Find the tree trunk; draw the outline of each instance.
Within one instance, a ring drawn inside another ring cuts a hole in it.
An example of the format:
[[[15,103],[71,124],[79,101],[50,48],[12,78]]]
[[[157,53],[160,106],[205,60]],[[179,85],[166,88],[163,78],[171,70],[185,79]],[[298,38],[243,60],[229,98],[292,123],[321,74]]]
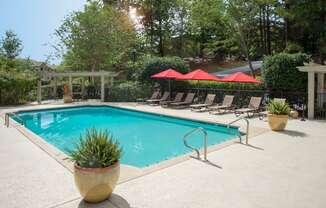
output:
[[[267,36],[266,34],[267,44],[267,49],[268,55],[271,55],[271,32],[270,27],[271,29],[270,22],[269,7],[269,5],[267,5],[266,14],[266,18],[267,16],[266,20],[267,24],[266,31]]]

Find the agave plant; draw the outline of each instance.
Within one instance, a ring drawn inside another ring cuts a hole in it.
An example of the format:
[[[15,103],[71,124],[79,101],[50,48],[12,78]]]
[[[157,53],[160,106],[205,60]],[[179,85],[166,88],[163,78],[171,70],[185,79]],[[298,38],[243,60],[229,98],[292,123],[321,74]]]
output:
[[[288,115],[290,111],[290,109],[289,105],[285,102],[275,101],[270,101],[268,105],[268,109],[269,113],[277,115]]]
[[[113,139],[111,134],[106,130],[97,130],[94,128],[86,130],[85,136],[81,135],[79,141],[76,145],[74,150],[69,150],[69,155],[71,160],[81,167],[88,168],[104,168],[112,165],[116,163],[120,158],[123,150],[119,147],[119,143]]]

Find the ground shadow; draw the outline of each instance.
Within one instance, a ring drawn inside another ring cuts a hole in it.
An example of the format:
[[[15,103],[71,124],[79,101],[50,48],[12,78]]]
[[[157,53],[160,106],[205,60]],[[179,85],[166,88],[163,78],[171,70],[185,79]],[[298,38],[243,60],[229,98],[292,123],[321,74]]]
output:
[[[278,133],[289,135],[287,136],[298,137],[306,137],[307,135],[306,133],[292,130],[283,130],[285,131],[281,131]]]
[[[260,147],[255,146],[250,144],[246,144],[241,142],[235,142],[237,143],[251,148],[259,150],[264,151],[264,149]]]
[[[78,208],[132,208],[128,202],[122,197],[116,194],[112,194],[108,199],[100,203],[94,204],[88,203],[82,200],[80,202],[78,206]]]
[[[201,159],[193,156],[190,156],[191,158],[196,159],[196,160],[204,163],[217,168],[222,169],[222,167],[208,160]]]

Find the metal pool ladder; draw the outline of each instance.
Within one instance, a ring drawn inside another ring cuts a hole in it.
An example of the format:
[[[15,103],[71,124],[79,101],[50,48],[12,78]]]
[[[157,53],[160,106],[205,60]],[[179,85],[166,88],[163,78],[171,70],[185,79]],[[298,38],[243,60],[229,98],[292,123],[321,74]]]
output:
[[[14,113],[5,113],[5,126],[8,127],[10,126],[10,115],[17,118],[20,124],[24,126],[25,126],[25,122],[21,117]]]
[[[241,117],[227,124],[227,128],[229,129],[231,124],[235,123],[241,120],[244,120],[246,123],[246,144],[248,144],[249,127],[250,123],[249,125],[249,121],[248,119],[244,117]],[[240,139],[240,142],[242,142],[242,139],[241,134],[239,131],[239,135],[238,135]]]
[[[187,139],[190,135],[194,133],[199,131],[203,133],[204,135],[204,161],[208,161],[207,158],[207,140],[208,136],[206,130],[200,127],[199,127],[197,128],[196,128],[190,131],[184,135],[183,141],[185,146],[191,149],[197,153],[197,159],[201,160],[200,153],[199,149],[193,147],[188,144]]]

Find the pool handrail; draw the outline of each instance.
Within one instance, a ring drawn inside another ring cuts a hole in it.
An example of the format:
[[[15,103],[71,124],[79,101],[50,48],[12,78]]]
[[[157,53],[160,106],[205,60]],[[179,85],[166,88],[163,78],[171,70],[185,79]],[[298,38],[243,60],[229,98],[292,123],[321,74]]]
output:
[[[244,120],[246,123],[246,144],[248,144],[249,127],[250,124],[248,119],[244,117],[241,117],[237,118],[238,119],[232,121],[227,124],[227,128],[229,129],[231,124],[235,123],[241,120]],[[240,142],[242,142],[241,139],[242,138],[239,134]]]
[[[10,115],[17,118],[19,123],[24,126],[25,126],[25,122],[20,116],[13,112],[7,112],[9,113],[5,113],[5,125],[8,129],[10,125]]]
[[[196,152],[197,156],[197,159],[201,160],[200,153],[199,149],[193,147],[188,144],[187,139],[190,135],[198,131],[201,131],[204,135],[204,160],[207,161],[208,161],[207,158],[207,143],[208,135],[205,129],[204,129],[200,127],[193,129],[184,135],[183,141],[185,146],[191,149]]]

